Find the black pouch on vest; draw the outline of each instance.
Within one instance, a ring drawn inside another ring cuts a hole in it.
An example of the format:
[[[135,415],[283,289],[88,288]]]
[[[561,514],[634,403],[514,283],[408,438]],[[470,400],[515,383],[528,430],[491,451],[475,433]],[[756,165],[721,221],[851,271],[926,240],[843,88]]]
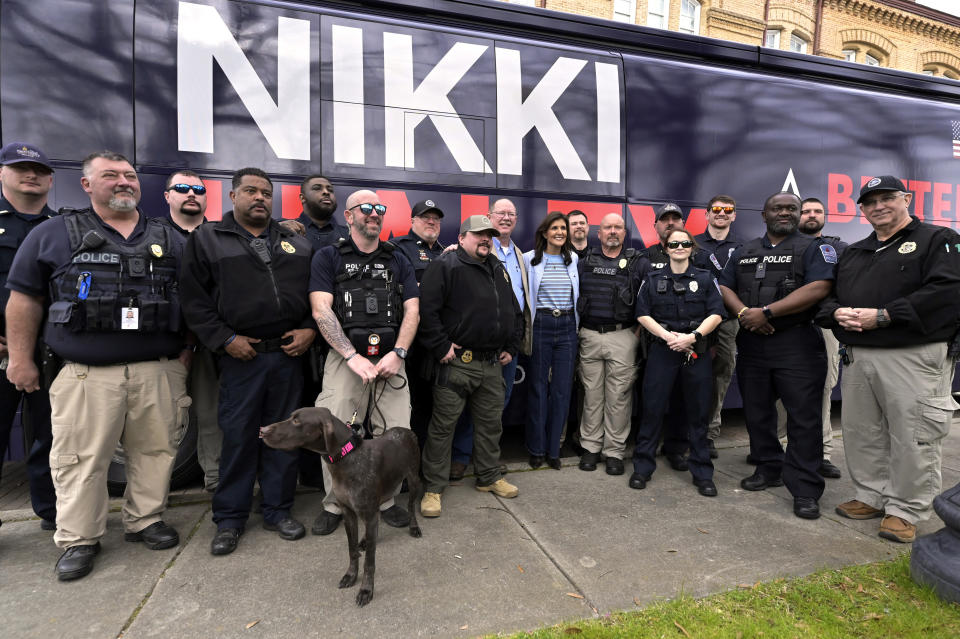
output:
[[[160,332],[168,330],[170,310],[170,303],[158,296],[149,296],[140,300],[140,317],[139,330],[145,332]]]
[[[369,357],[379,357],[384,355],[392,350],[396,342],[396,333],[394,328],[382,327],[384,328],[357,328],[349,330],[348,334],[348,338],[359,354]]]
[[[82,323],[79,316],[74,318],[75,303],[65,300],[52,303],[48,311],[48,321],[53,324],[66,325],[71,331],[76,332],[82,330]]]
[[[115,294],[105,293],[100,296],[97,300],[99,305],[96,315],[98,319],[98,330],[107,331],[119,330],[119,310],[117,307],[117,298]],[[87,316],[89,322],[91,313],[88,305]],[[88,323],[88,331],[90,327]]]

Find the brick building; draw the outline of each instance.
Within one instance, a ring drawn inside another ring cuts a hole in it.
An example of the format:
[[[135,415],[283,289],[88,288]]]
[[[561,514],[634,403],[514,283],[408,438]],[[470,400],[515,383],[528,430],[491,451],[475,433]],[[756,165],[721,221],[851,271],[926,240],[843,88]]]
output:
[[[918,73],[960,79],[960,17],[938,11],[910,0],[510,0],[517,3],[723,39],[891,68]]]

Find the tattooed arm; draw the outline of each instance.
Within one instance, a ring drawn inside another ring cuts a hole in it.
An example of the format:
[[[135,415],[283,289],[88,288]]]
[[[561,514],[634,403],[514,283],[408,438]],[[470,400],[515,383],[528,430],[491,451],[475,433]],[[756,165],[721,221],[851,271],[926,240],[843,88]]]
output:
[[[332,294],[320,291],[312,291],[310,295],[312,313],[320,332],[333,350],[346,360],[350,369],[366,383],[373,381],[377,376],[377,370],[369,360],[357,352],[345,335],[339,321],[332,308],[333,298]]]

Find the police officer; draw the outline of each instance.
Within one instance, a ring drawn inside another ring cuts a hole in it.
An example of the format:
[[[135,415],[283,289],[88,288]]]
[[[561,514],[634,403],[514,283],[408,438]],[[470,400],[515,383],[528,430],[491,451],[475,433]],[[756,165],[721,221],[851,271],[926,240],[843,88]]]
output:
[[[662,452],[671,467],[679,472],[689,470],[686,455],[689,445],[686,435],[687,429],[687,419],[684,402],[678,385],[673,387],[668,409],[665,414],[666,424],[664,430]],[[653,271],[665,269],[671,261],[666,246],[667,239],[674,230],[685,228],[681,208],[674,203],[666,203],[657,210],[654,227],[659,240],[645,248],[645,255],[650,260]],[[695,249],[691,260],[696,264],[699,254]]]
[[[840,362],[839,343],[831,330],[819,329],[824,339],[827,362],[827,374],[823,392],[822,406],[823,422],[822,438],[823,444],[823,458],[817,471],[825,478],[841,478],[842,471],[830,461],[833,448],[833,432],[831,418],[831,401],[832,391],[839,378],[839,368]],[[818,238],[834,247],[839,259],[847,245],[837,236],[822,235],[822,230],[825,224],[824,204],[818,198],[807,198],[802,201],[799,231],[803,234]],[[786,413],[781,402],[777,402],[778,417],[778,437],[784,442],[786,435]]]
[[[312,263],[309,288],[313,315],[330,349],[324,368],[324,387],[315,404],[327,408],[340,420],[361,423],[368,417],[372,437],[381,435],[389,428],[410,428],[410,398],[404,362],[415,335],[419,318],[419,292],[411,263],[390,243],[379,240],[386,208],[373,191],[359,190],[350,195],[346,201],[345,216],[350,229],[350,238],[316,253]],[[331,534],[343,518],[334,491],[329,487],[323,501],[323,509],[312,527],[313,534]],[[396,528],[409,525],[409,514],[391,498],[380,506],[383,521]],[[324,461],[324,485],[333,486]]]
[[[706,338],[720,323],[724,311],[721,294],[714,278],[709,271],[693,267],[689,259],[697,246],[691,234],[685,229],[676,229],[666,237],[666,247],[671,261],[666,267],[647,275],[639,291],[636,308],[639,323],[656,339],[650,345],[643,383],[643,416],[633,456],[634,472],[629,481],[630,488],[643,489],[656,468],[655,455],[663,419],[674,386],[679,384],[687,421],[687,439],[690,443],[689,468],[699,493],[711,497],[717,495],[707,437],[707,428],[711,391],[711,364]]]
[[[45,154],[36,146],[20,142],[12,142],[0,148],[0,358],[7,359],[6,339],[3,324],[3,312],[9,295],[6,280],[17,249],[31,230],[56,214],[47,204],[47,197],[53,183],[53,170]],[[6,370],[0,370],[0,473],[17,409],[22,405],[21,423],[30,426],[32,441],[26,464],[33,511],[40,517],[40,527],[45,530],[54,530],[56,526],[56,496],[50,472],[49,454],[52,441],[49,396],[45,387],[28,394],[18,390],[7,380]],[[35,361],[39,363],[42,348],[38,348]]]
[[[820,516],[818,501],[824,489],[824,480],[817,472],[822,456],[822,419],[820,401],[826,373],[826,359],[822,337],[811,322],[817,303],[827,295],[832,283],[837,256],[833,247],[799,233],[800,198],[790,193],[777,193],[766,200],[762,213],[767,229],[765,235],[745,243],[732,254],[721,275],[720,283],[726,308],[739,319],[741,327],[737,339],[737,372],[752,454],[758,461],[756,473],[740,482],[745,490],[758,490],[785,484],[794,498],[794,515],[812,519]],[[787,429],[789,442],[785,453],[777,438],[775,400],[782,399],[788,415]]]
[[[39,373],[34,358],[37,332],[45,315],[44,342],[65,362],[50,389],[53,441],[50,457],[57,497],[56,544],[64,550],[55,571],[60,580],[78,579],[91,572],[106,526],[108,503],[105,475],[118,441],[125,449],[127,484],[122,515],[126,541],[142,542],[150,549],[170,548],[180,542],[177,532],[161,520],[176,454],[176,430],[185,423],[190,402],[185,385],[190,352],[185,346],[177,282],[183,240],[167,226],[138,212],[140,187],[136,171],[124,156],[106,150],[84,158],[81,185],[90,196],[91,208],[67,211],[39,225],[24,241],[15,258],[8,280],[11,295],[6,309],[10,363],[7,373],[10,383],[29,393],[39,389]]]
[[[193,347],[194,351],[187,383],[192,401],[190,409],[192,419],[197,425],[197,458],[204,475],[204,489],[211,493],[215,491],[219,482],[219,468],[222,437],[217,418],[218,394],[218,377],[214,353],[197,342]],[[164,190],[164,196],[169,208],[167,216],[161,219],[179,232],[185,242],[192,231],[207,222],[205,215],[207,204],[207,191],[199,175],[192,170],[184,169],[172,173],[168,178]]]
[[[304,228],[304,234],[310,242],[315,252],[327,246],[336,245],[340,240],[349,236],[349,229],[335,220],[334,215],[338,205],[333,185],[327,178],[319,174],[314,174],[306,177],[301,183],[299,197],[302,207],[302,214],[296,219]]]
[[[415,203],[411,215],[411,229],[407,235],[391,240],[394,245],[405,255],[413,267],[418,284],[422,281],[424,272],[429,264],[440,256],[444,250],[444,245],[438,240],[443,216],[443,212],[431,199]],[[410,386],[411,402],[411,426],[423,448],[426,440],[428,425],[432,411],[432,381],[433,363],[432,358],[421,347],[419,340],[415,340],[406,361],[406,369]]]
[[[729,195],[720,194],[711,198],[706,213],[707,227],[705,231],[694,238],[699,248],[694,257],[694,263],[698,267],[709,271],[718,278],[730,256],[742,242],[732,231],[732,226],[736,218],[736,201]],[[736,360],[736,337],[739,325],[736,317],[727,317],[714,332],[715,349],[712,361],[713,383],[714,388],[712,397],[708,430],[708,440],[711,458],[719,456],[714,442],[720,435],[722,406],[733,374]]]
[[[839,262],[835,292],[823,303],[817,321],[832,328],[838,340],[847,347],[842,384],[843,400],[841,417],[846,461],[855,489],[855,498],[837,506],[836,513],[854,520],[882,517],[878,535],[905,544],[915,540],[917,523],[930,518],[932,501],[941,489],[942,442],[949,431],[953,412],[958,406],[951,396],[960,309],[960,236],[951,229],[923,223],[908,212],[912,197],[898,178],[888,175],[872,178],[862,187],[858,201],[864,217],[875,229],[869,236],[848,246]],[[947,347],[952,338],[955,348]]]
[[[624,246],[626,234],[624,220],[619,214],[611,213],[603,217],[598,233],[600,247],[591,249],[584,260],[578,262],[580,281],[578,312],[581,319],[579,335],[580,374],[585,393],[579,440],[585,450],[578,467],[585,471],[595,471],[602,454],[606,457],[605,464],[607,475],[621,475],[624,471],[622,460],[629,431],[633,384],[636,374],[636,355],[639,342],[636,333],[635,299],[643,279],[650,269],[650,263],[640,252]]]
[[[268,175],[258,168],[245,168],[234,172],[230,194],[233,207],[218,223],[203,225],[191,234],[187,244],[181,281],[184,314],[191,328],[206,348],[219,354],[220,384],[218,419],[223,436],[218,485],[211,504],[217,531],[211,542],[211,554],[224,555],[234,551],[245,528],[251,507],[254,482],[259,479],[262,495],[263,527],[290,541],[305,536],[304,525],[291,516],[297,477],[297,454],[268,447],[259,440],[259,427],[284,419],[299,405],[303,381],[300,357],[309,348],[316,334],[310,315],[306,288],[312,252],[309,242],[271,218],[273,185]]]
[[[499,460],[505,387],[501,369],[516,356],[522,340],[524,327],[521,310],[514,295],[510,276],[493,251],[493,240],[498,234],[489,217],[475,214],[461,224],[458,249],[441,256],[425,273],[422,288],[423,313],[420,338],[428,352],[441,364],[434,389],[434,405],[422,467],[426,485],[420,512],[427,518],[441,515],[441,494],[448,484],[451,449],[455,425],[464,408],[468,406],[474,422],[474,464],[477,478],[476,489],[506,498],[517,497],[518,489],[503,478],[499,466]]]

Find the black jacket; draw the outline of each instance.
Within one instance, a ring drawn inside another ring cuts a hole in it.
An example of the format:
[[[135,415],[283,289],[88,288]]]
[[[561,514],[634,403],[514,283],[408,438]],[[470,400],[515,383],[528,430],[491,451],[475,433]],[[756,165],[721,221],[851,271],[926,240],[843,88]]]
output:
[[[960,235],[951,229],[923,223],[914,217],[906,227],[885,242],[878,242],[875,231],[864,239],[848,246],[840,257],[834,290],[822,303],[816,319],[821,326],[832,328],[839,341],[843,344],[882,347],[908,346],[950,340],[957,329],[960,318]],[[868,308],[885,308],[892,319],[890,327],[860,332],[847,331],[839,327],[833,317],[834,310],[841,307]]]
[[[212,351],[218,351],[232,335],[239,334],[262,339],[276,338],[293,328],[313,328],[308,292],[312,248],[309,241],[272,220],[268,229],[261,237],[268,239],[269,255],[259,256],[251,244],[251,236],[235,221],[232,211],[225,214],[219,223],[202,225],[190,234],[183,257],[180,286],[183,312],[188,324],[203,344]]]
[[[425,348],[438,360],[447,355],[452,341],[463,348],[479,351],[503,350],[515,357],[523,340],[524,326],[522,312],[514,295],[509,276],[493,252],[482,263],[472,258],[460,247],[434,260],[426,270],[420,288],[420,320],[418,338]]]

